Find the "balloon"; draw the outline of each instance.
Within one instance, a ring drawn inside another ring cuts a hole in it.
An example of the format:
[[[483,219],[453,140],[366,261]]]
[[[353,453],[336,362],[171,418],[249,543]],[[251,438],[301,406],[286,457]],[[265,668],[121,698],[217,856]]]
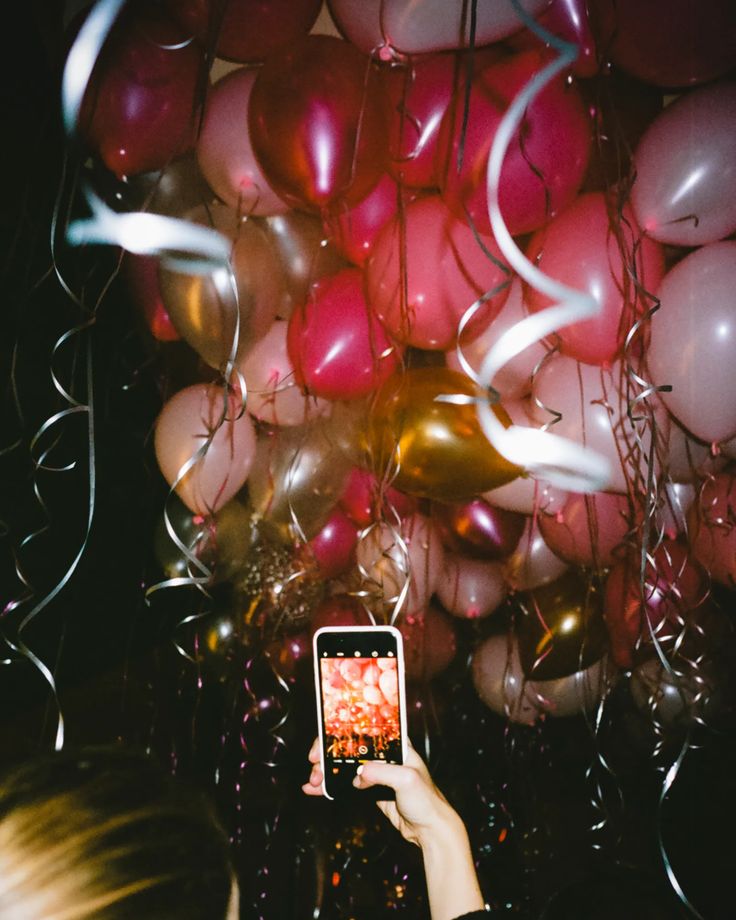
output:
[[[503,567],[497,562],[483,561],[445,553],[445,562],[443,575],[437,586],[437,598],[448,612],[460,618],[475,619],[486,617],[497,609],[506,597],[507,589],[504,579]]]
[[[364,528],[377,521],[384,520],[394,523],[416,511],[417,500],[412,497],[405,495],[397,490],[378,481],[373,473],[355,466],[351,471],[344,491],[338,504],[357,527]]]
[[[694,556],[708,571],[715,581],[730,588],[736,587],[736,511],[736,479],[733,474],[724,472],[706,480],[701,491],[698,502],[692,505],[687,516],[691,545]]]
[[[500,310],[508,294],[509,271],[504,265],[502,255],[494,239],[482,236],[483,250],[468,227],[453,217],[436,195],[407,204],[403,217],[397,217],[385,226],[375,240],[372,254],[366,265],[365,285],[368,302],[395,339],[422,349],[446,350],[456,343],[459,323],[466,311],[483,297],[492,294],[480,307],[468,326],[466,339],[478,334]]]
[[[555,336],[563,353],[589,364],[610,364],[621,352],[630,327],[655,300],[641,296],[640,291],[655,292],[664,274],[663,252],[658,244],[642,236],[629,209],[625,209],[621,219],[610,213],[605,194],[596,192],[583,195],[531,239],[526,252],[528,259],[546,274],[569,287],[587,292],[595,298],[601,308],[599,314],[593,318],[561,327]],[[539,312],[556,302],[536,289],[528,287],[525,292],[526,304],[531,312]]]
[[[537,586],[531,592],[528,598],[519,598],[523,613],[518,631],[519,653],[524,674],[537,680],[554,680],[583,670],[601,658],[607,646],[607,635],[603,615],[603,597],[599,588],[579,572],[571,569],[553,582]]]
[[[692,434],[708,442],[727,440],[736,433],[736,404],[729,398],[719,398],[718,394],[731,394],[736,386],[736,318],[733,307],[736,284],[736,241],[709,244],[691,253],[668,272],[657,293],[662,306],[652,319],[651,340],[648,352],[648,361],[651,378],[656,385],[672,385],[672,391],[662,393],[662,399],[672,413]]]
[[[254,151],[270,184],[279,195],[293,206],[318,210],[340,199],[351,205],[363,199],[377,182],[385,167],[385,126],[384,103],[376,77],[371,74],[369,62],[352,45],[331,36],[311,35],[290,44],[287,49],[273,52],[260,70],[251,94],[249,117],[250,133]]]
[[[194,555],[199,557],[203,547],[207,545],[207,529],[201,516],[194,514],[175,496],[167,500],[166,511],[170,525],[180,542]],[[156,525],[153,538],[153,553],[166,579],[188,577],[190,565],[195,575],[201,574],[189,561],[171,537],[166,524],[166,519],[162,514]]]
[[[556,680],[530,682],[525,680],[520,663],[517,644],[512,636],[496,635],[488,638],[476,648],[472,661],[472,675],[475,688],[482,701],[494,711],[517,723],[532,725],[542,713],[557,717],[573,716],[589,710],[597,705],[605,692],[609,677],[605,659],[599,660],[585,670]]]
[[[440,528],[445,545],[459,554],[485,560],[497,560],[509,555],[516,548],[525,527],[525,519],[522,515],[496,508],[480,498],[461,503],[446,504],[437,502],[433,506],[433,515]]]
[[[264,651],[269,663],[279,677],[292,684],[296,682],[302,670],[306,671],[306,666],[311,657],[312,649],[309,634],[304,631],[287,636],[282,639],[277,639],[267,645]]]
[[[165,403],[157,420],[155,430],[155,452],[160,469],[170,486],[177,482],[175,489],[182,501],[195,513],[206,514],[216,511],[227,503],[243,485],[250,472],[255,452],[255,433],[249,416],[240,409],[239,400],[230,395],[226,400],[220,387],[197,384],[181,390]],[[185,467],[211,436],[206,452],[184,473]]]
[[[408,592],[402,609],[412,614],[424,608],[435,589],[441,576],[444,554],[439,532],[433,522],[423,515],[415,513],[401,521],[399,528],[386,523],[378,523],[361,535],[356,548],[356,557],[359,568],[364,577],[364,590],[374,589],[384,605],[395,604],[409,580]]]
[[[124,261],[125,276],[132,299],[143,315],[147,326],[155,339],[159,341],[176,341],[181,338],[172,321],[164,305],[161,295],[158,277],[158,259],[154,257],[136,255],[131,253],[126,253]]]
[[[194,152],[190,151],[165,164],[163,168],[129,177],[123,182],[115,181],[108,199],[114,210],[141,211],[168,216],[182,216],[196,207],[209,203],[213,198],[213,193],[201,173]],[[104,184],[104,177],[95,178],[95,189]],[[104,195],[104,189],[99,193]]]
[[[707,8],[690,0],[648,0],[645,6],[636,0],[595,0],[592,7],[599,45],[618,67],[645,82],[665,87],[685,86],[708,81],[729,71],[736,65],[736,9],[730,0],[709,0]]]
[[[521,280],[516,277],[511,285],[507,299],[497,316],[491,320],[480,334],[470,342],[462,344],[461,350],[463,358],[477,374],[487,353],[500,336],[528,315],[523,305]],[[492,386],[499,392],[503,400],[527,396],[531,388],[531,377],[535,368],[548,352],[543,343],[536,343],[525,349],[500,369],[491,382]],[[452,369],[464,372],[457,349],[453,348],[446,353],[446,364]]]
[[[215,577],[217,581],[229,581],[237,575],[258,536],[250,509],[236,498],[226,503],[215,515],[213,532],[210,538],[215,552]]]
[[[592,29],[586,0],[553,0],[536,18],[537,23],[549,33],[577,47],[577,57],[570,66],[571,73],[578,77],[585,78],[595,76],[599,71],[598,53]],[[518,51],[533,48],[552,48],[549,44],[538,37],[531,28],[526,28],[510,38],[509,45]]]
[[[294,379],[294,370],[287,351],[287,321],[276,320],[264,337],[257,342],[239,362],[239,368],[245,379],[247,387],[247,400],[246,407],[252,415],[262,421],[281,426],[303,425],[310,419],[329,414],[330,404],[325,400],[304,394]]]
[[[516,549],[506,561],[505,565],[506,577],[511,587],[517,590],[528,590],[555,581],[568,569],[569,564],[554,554],[544,541],[539,531],[538,525],[533,518],[529,518],[523,535]]]
[[[209,225],[233,240],[231,263],[238,296],[237,311],[240,317],[240,330],[236,357],[240,359],[250,346],[270,329],[283,291],[278,255],[263,223],[255,219],[240,221],[235,212],[223,205],[214,206],[196,209],[187,216],[193,222]],[[175,326],[182,336],[211,367],[223,369],[231,351],[235,334],[236,310],[230,277],[224,269],[209,275],[189,275],[161,268],[159,275],[162,298]]]
[[[367,53],[377,53],[382,60],[391,59],[394,50],[404,54],[416,54],[433,51],[470,47],[470,19],[461,3],[449,5],[443,0],[424,0],[420,4],[409,0],[328,0],[330,12],[340,31],[354,44]],[[476,6],[475,45],[480,46],[505,38],[522,26],[522,21],[513,6],[506,0],[486,0]],[[544,7],[548,0],[521,0],[520,6],[530,15],[534,15]]]
[[[435,165],[436,150],[441,120],[452,98],[455,83],[463,63],[461,58],[454,54],[439,54],[410,60],[405,67],[391,66],[385,74],[386,89],[391,107],[391,118],[389,126],[389,170],[396,180],[406,186],[416,188],[429,188],[437,185]]]
[[[580,363],[562,355],[551,357],[536,375],[533,392],[532,412],[540,422],[551,422],[551,412],[562,414],[560,420],[553,425],[553,432],[583,444],[607,457],[611,463],[612,475],[608,490],[628,494],[630,484],[638,481],[643,488],[646,479],[652,432],[648,422],[637,440],[634,422],[627,416],[628,402],[623,388],[625,379],[621,365],[617,362],[608,369]],[[659,403],[652,405],[652,412],[657,422],[657,441],[658,455],[654,459],[656,473],[660,473],[661,442],[665,443],[668,435],[666,418]],[[645,416],[645,409],[639,404],[633,416]]]
[[[290,211],[283,215],[271,216],[265,222],[280,259],[282,280],[284,289],[277,315],[288,320],[295,306],[305,303],[312,284],[321,277],[335,274],[347,265],[334,247],[325,237],[321,220],[298,211]]]
[[[309,542],[309,549],[316,562],[321,575],[325,578],[334,578],[348,569],[355,562],[355,549],[358,537],[357,529],[347,516],[339,508],[335,508],[325,524]]]
[[[637,666],[633,672],[630,685],[632,697],[638,708],[664,725],[685,724],[705,718],[713,707],[715,686],[712,668],[694,667],[688,663],[676,664],[673,673],[665,669],[659,658],[651,658]]]
[[[572,201],[584,178],[588,161],[591,137],[591,123],[577,88],[560,75],[540,91],[526,109],[521,135],[517,132],[506,154],[500,177],[499,198],[501,213],[512,235],[530,232],[540,227]],[[473,77],[466,110],[465,91],[458,91],[444,117],[437,154],[440,185],[444,201],[460,219],[469,216],[480,233],[490,232],[487,197],[487,165],[492,142],[507,108],[522,89],[548,62],[547,53],[529,51],[503,59]]]
[[[172,15],[215,55],[225,59],[240,62],[260,62],[273,51],[287,45],[310,31],[320,11],[321,0],[229,0],[218,0],[166,0],[166,7]]]
[[[628,496],[601,492],[587,495],[569,494],[560,509],[539,513],[539,530],[547,546],[559,557],[572,564],[598,569],[611,565],[617,556],[621,554],[621,546],[631,527],[629,501]]]
[[[297,382],[310,394],[334,400],[352,400],[367,396],[380,386],[396,370],[401,358],[401,351],[391,343],[380,323],[368,309],[363,293],[361,273],[356,269],[346,269],[335,276],[322,279],[313,286],[308,300],[294,311],[289,322],[288,347]]]
[[[363,200],[351,207],[347,207],[339,203],[334,206],[325,218],[325,227],[334,246],[347,260],[359,266],[363,266],[371,252],[375,238],[384,225],[396,215],[399,190],[395,181],[386,173]]]
[[[657,509],[655,519],[658,531],[672,539],[685,531],[687,525],[686,520],[687,513],[696,498],[695,486],[687,483],[679,483],[667,482],[661,504]]]
[[[252,507],[287,541],[292,541],[295,532],[309,539],[317,534],[327,521],[343,489],[353,462],[340,436],[330,422],[314,421],[305,426],[282,429],[264,434],[259,440],[254,465],[247,483]]]
[[[407,679],[411,681],[428,681],[447,668],[454,658],[457,650],[456,634],[450,618],[435,606],[431,604],[423,612],[401,616],[397,624],[402,634],[404,645],[405,671]]]
[[[471,498],[488,489],[514,479],[521,471],[496,452],[482,433],[474,406],[437,400],[442,395],[477,395],[465,377],[447,368],[414,368],[394,376],[380,390],[368,422],[368,438],[375,470],[384,471],[389,464],[398,471],[392,482],[397,488],[412,495],[449,501]],[[500,405],[493,408],[497,416],[508,428],[510,420]]]
[[[673,422],[670,426],[667,448],[667,473],[674,483],[692,483],[703,477],[719,471],[727,464],[727,458],[712,451],[711,446],[696,440],[689,436],[679,424]],[[723,444],[725,452],[727,446]]]
[[[202,125],[197,144],[197,159],[203,175],[219,198],[243,216],[282,214],[289,208],[270,187],[255,158],[248,130],[248,115],[250,98],[257,71],[242,67],[225,75],[212,87],[207,101]]]
[[[108,168],[119,177],[123,177],[162,168],[174,157],[188,150],[194,142],[201,91],[200,81],[204,75],[204,57],[201,49],[173,22],[149,6],[132,5],[122,12],[99,56],[85,93],[80,116],[80,130]]]
[[[721,240],[736,231],[736,151],[733,144],[733,126],[736,121],[736,83],[724,82],[697,89],[678,98],[658,116],[641,139],[634,154],[635,179],[631,192],[631,203],[638,222],[650,237],[665,243],[684,246],[697,246]]]
[[[344,594],[339,594],[325,599],[315,611],[311,620],[311,630],[312,634],[323,627],[362,626],[372,626],[372,621],[364,606],[357,598]]]
[[[706,573],[683,545],[672,540],[666,539],[647,556],[642,587],[640,554],[629,554],[612,568],[606,580],[604,606],[613,659],[619,667],[630,668],[633,663],[633,654],[640,640],[648,642],[652,631],[660,643],[678,636],[689,613],[705,601],[707,594]]]

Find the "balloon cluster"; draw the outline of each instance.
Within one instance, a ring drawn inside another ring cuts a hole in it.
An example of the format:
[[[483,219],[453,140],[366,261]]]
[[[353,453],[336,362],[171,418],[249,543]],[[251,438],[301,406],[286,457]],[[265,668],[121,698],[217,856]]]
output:
[[[87,86],[80,130],[93,154],[129,188],[147,188],[146,208],[219,231],[230,247],[229,267],[207,272],[130,258],[127,275],[152,334],[162,342],[179,337],[199,355],[199,377],[167,399],[156,424],[155,447],[160,471],[186,507],[179,542],[189,542],[195,517],[208,535],[162,566],[185,573],[190,555],[266,607],[273,640],[325,623],[396,622],[406,635],[408,676],[428,680],[449,665],[456,651],[456,622],[512,611],[474,648],[472,676],[482,701],[519,722],[578,713],[599,703],[619,670],[638,672],[643,705],[654,707],[707,657],[711,584],[735,585],[733,457],[736,453],[736,171],[733,7],[723,1],[699,17],[692,4],[609,2],[487,0],[465,16],[465,5],[397,0],[329,0],[329,15],[313,0],[261,3],[172,2],[160,9],[132,2],[116,24]],[[479,376],[489,349],[550,306],[552,298],[516,274],[491,225],[487,186],[490,149],[514,99],[554,59],[559,38],[576,43],[577,59],[535,93],[507,150],[496,191],[503,223],[526,259],[552,279],[595,299],[597,315],[563,326],[513,356],[483,388]],[[562,491],[492,445],[475,409],[484,402],[504,428],[548,429],[605,458],[612,472],[605,491]]]

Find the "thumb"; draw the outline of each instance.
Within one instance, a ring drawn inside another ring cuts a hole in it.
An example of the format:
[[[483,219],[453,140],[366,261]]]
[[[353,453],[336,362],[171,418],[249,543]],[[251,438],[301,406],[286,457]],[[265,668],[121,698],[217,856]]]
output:
[[[390,764],[379,761],[369,761],[364,763],[358,768],[354,782],[355,788],[369,788],[375,785],[385,785],[397,791],[407,788],[412,780],[413,769],[404,765]]]

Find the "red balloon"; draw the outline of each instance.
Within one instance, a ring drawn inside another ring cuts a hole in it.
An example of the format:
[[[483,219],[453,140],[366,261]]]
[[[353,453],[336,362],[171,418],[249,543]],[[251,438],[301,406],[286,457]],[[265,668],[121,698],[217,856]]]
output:
[[[358,599],[346,594],[338,594],[330,597],[323,601],[315,611],[311,620],[311,630],[312,634],[322,627],[355,626],[370,626],[372,622],[370,617]]]
[[[159,341],[176,341],[181,339],[163,303],[159,282],[159,262],[157,258],[126,253],[124,264],[126,278],[133,301],[141,311],[152,335]]]
[[[374,474],[366,470],[355,467],[351,472],[344,492],[338,503],[352,521],[360,528],[364,528],[376,521],[385,520],[395,522],[397,516],[403,518],[415,512],[417,507],[417,500],[389,486],[382,489]]]
[[[621,69],[645,82],[664,87],[680,87],[706,82],[726,73],[736,66],[736,4],[731,0],[708,0],[706,4],[692,0],[614,0],[592,0],[591,7],[599,45]]]
[[[591,138],[590,121],[577,88],[561,75],[542,89],[528,106],[522,126],[506,153],[500,179],[499,197],[501,212],[512,235],[529,232],[538,228],[572,201],[583,180],[588,162]],[[510,103],[548,60],[548,54],[530,51],[506,58],[480,72],[472,80],[466,123],[465,98],[462,82],[443,120],[438,151],[438,172],[443,199],[459,218],[470,217],[478,231],[490,232],[486,185],[488,157],[495,133]],[[458,169],[458,158],[462,149],[462,165]]]
[[[380,83],[369,58],[345,41],[326,35],[310,35],[269,56],[259,73],[251,94],[249,120],[252,145],[265,175],[278,195],[295,207],[319,210],[339,199],[351,206],[365,198],[385,169],[386,155],[385,101]]]
[[[551,513],[540,512],[538,523],[540,532],[547,546],[562,559],[576,565],[600,568],[611,565],[616,557],[622,556],[622,551],[617,553],[630,528],[628,495],[599,492],[587,495],[573,493],[566,497],[561,508]]]
[[[118,21],[100,55],[85,95],[80,116],[80,129],[107,167],[119,177],[161,169],[173,158],[193,146],[201,102],[201,81],[204,75],[204,56],[201,48],[173,22],[151,8],[131,5]]]
[[[352,208],[337,203],[325,220],[325,228],[336,250],[349,261],[361,267],[370,255],[375,238],[386,223],[393,218],[397,211],[399,190],[394,180],[386,173],[366,197]]]
[[[167,0],[167,7],[170,13],[204,45],[218,57],[239,62],[260,62],[274,50],[285,46],[309,32],[320,11],[321,0],[224,0]]]
[[[600,313],[594,318],[562,327],[556,332],[561,352],[587,364],[598,365],[611,363],[619,353],[634,322],[653,301],[646,298],[642,292],[655,292],[663,276],[664,262],[662,247],[639,231],[630,208],[624,209],[623,220],[610,214],[604,193],[589,193],[581,196],[548,226],[534,235],[527,249],[526,256],[545,273],[567,286],[590,293],[600,303]],[[532,313],[549,307],[554,301],[536,289],[527,287],[524,300]],[[642,290],[636,290],[634,277]]]
[[[458,553],[481,559],[501,559],[511,554],[518,544],[525,527],[526,519],[524,515],[492,506],[482,499],[478,498],[465,503],[442,504],[437,502],[433,506],[433,515],[440,527],[443,540],[448,547]]]
[[[646,642],[650,637],[650,627],[660,642],[670,640],[682,630],[685,617],[707,600],[707,573],[682,544],[666,539],[654,551],[646,564],[643,595],[640,582],[640,554],[632,554],[617,563],[608,575],[605,589],[604,614],[609,634],[612,657],[619,667],[630,668],[633,663],[635,647],[640,638]]]
[[[536,17],[536,22],[549,33],[577,46],[577,57],[570,66],[570,70],[575,76],[583,78],[594,76],[599,70],[598,54],[589,16],[587,0],[552,0],[549,6]],[[523,50],[543,47],[550,50],[551,46],[534,33],[533,29],[525,29],[508,39],[509,45],[518,50]]]
[[[358,399],[376,390],[397,367],[401,356],[400,350],[391,343],[379,321],[368,310],[362,290],[362,276],[358,269],[347,269],[334,276],[321,279],[313,285],[308,302],[296,309],[289,320],[287,343],[296,378],[300,385],[312,395],[335,400]]]
[[[355,562],[355,549],[358,533],[356,527],[343,511],[336,508],[318,533],[310,540],[308,545],[323,578],[332,578],[346,571]]]
[[[451,618],[435,605],[430,604],[425,611],[402,616],[397,624],[402,634],[404,642],[405,668],[407,680],[429,680],[449,666],[455,656],[457,649],[457,638]]]

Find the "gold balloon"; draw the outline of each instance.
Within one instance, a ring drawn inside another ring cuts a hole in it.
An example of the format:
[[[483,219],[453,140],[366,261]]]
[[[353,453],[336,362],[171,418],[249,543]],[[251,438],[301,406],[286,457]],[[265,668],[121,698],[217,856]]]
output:
[[[411,369],[395,375],[380,390],[368,423],[368,444],[376,474],[382,475],[389,466],[398,469],[398,474],[392,485],[408,494],[445,501],[468,499],[515,479],[522,471],[501,456],[489,443],[480,426],[474,405],[437,401],[437,396],[476,396],[476,391],[471,381],[464,375],[445,367],[424,367]],[[496,406],[493,411],[507,428],[512,421],[502,407]]]
[[[607,647],[607,633],[603,616],[603,594],[599,587],[577,571],[571,570],[553,582],[536,588],[521,600],[523,615],[519,630],[519,652],[524,675],[536,681],[555,680],[583,670],[601,658]]]
[[[167,503],[166,512],[170,525],[180,542],[194,555],[199,558],[207,555],[207,528],[202,518],[197,516],[176,496],[172,496]],[[166,579],[189,577],[189,568],[194,576],[202,574],[180,549],[171,537],[162,511],[156,525],[153,540],[153,553]]]
[[[306,302],[311,285],[323,276],[335,274],[348,264],[337,252],[332,244],[327,241],[322,223],[319,219],[298,211],[292,211],[266,218],[265,222],[280,256],[285,286],[278,313],[281,318],[288,319],[294,308]]]
[[[228,273],[224,269],[210,275],[189,275],[160,268],[159,275],[161,293],[164,305],[180,335],[213,367],[223,369],[231,351],[236,327],[236,315],[240,316],[240,325],[237,358],[242,357],[253,343],[263,336],[271,326],[285,293],[285,283],[278,251],[263,219],[255,218],[240,220],[235,211],[219,202],[206,207],[198,207],[187,214],[187,220],[216,229],[233,241],[231,261],[237,292],[237,308]]]
[[[215,553],[214,574],[216,581],[229,581],[238,573],[253,544],[257,537],[256,528],[251,510],[237,499],[232,499],[214,517],[214,532],[212,540]]]

